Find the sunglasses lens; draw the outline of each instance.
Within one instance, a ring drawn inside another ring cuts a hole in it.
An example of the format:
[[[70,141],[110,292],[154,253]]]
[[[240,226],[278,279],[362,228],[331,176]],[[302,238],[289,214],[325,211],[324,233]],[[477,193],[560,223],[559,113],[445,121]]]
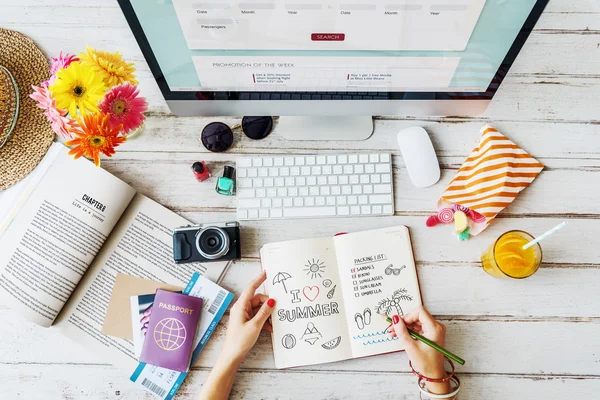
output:
[[[206,149],[212,152],[222,152],[227,150],[233,145],[234,138],[232,130],[225,124],[219,122],[215,122],[206,126],[203,130],[201,136],[201,140]]]
[[[263,139],[269,135],[273,127],[273,121],[272,117],[244,117],[242,121],[242,128],[244,133],[248,137],[255,140]]]

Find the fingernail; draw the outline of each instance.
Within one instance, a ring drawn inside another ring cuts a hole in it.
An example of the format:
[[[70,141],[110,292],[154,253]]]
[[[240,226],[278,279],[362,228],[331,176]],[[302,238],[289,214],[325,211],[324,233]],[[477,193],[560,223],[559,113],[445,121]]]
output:
[[[394,315],[392,318],[392,320],[394,324],[398,324],[399,322],[399,317],[398,315]]]
[[[272,308],[273,308],[275,304],[275,300],[271,298],[267,301],[267,305]]]

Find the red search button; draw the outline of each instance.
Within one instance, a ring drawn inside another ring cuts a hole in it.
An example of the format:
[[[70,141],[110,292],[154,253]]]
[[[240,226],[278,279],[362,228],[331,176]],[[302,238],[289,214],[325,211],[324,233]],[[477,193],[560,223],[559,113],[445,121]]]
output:
[[[345,34],[341,33],[313,33],[311,36],[312,41],[344,41],[345,39]]]

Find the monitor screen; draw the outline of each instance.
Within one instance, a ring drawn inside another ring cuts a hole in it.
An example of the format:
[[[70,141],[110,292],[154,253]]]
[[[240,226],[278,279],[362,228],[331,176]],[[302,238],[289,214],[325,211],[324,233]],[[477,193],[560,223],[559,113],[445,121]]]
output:
[[[142,47],[147,57],[151,53],[169,92],[330,92],[334,93],[445,92],[486,92],[536,4],[536,0],[243,0],[121,0],[135,16],[137,26],[141,28],[148,48]]]

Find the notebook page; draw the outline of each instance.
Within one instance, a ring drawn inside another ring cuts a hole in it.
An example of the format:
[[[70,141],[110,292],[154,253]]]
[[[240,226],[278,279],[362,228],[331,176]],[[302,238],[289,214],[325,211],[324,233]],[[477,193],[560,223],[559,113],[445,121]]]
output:
[[[267,271],[266,290],[270,297],[275,299],[276,303],[272,318],[273,332],[272,336],[276,368],[281,368],[324,363],[347,359],[352,357],[347,335],[348,329],[346,324],[345,313],[332,238],[320,238],[268,244],[261,249],[262,268]]]
[[[396,314],[401,315],[410,311],[422,304],[408,228],[401,226],[362,232],[334,237],[341,285],[343,290],[350,341],[354,358],[402,350],[396,339],[390,338],[386,330],[389,324],[380,314],[391,316]]]

